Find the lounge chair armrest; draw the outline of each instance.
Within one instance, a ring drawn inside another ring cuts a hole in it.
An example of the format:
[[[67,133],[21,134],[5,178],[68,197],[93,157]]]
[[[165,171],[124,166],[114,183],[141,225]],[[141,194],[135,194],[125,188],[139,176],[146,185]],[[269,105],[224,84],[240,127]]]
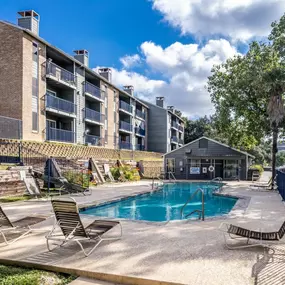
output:
[[[221,223],[218,229],[223,232],[228,232],[228,231],[230,224],[224,222],[222,223]]]

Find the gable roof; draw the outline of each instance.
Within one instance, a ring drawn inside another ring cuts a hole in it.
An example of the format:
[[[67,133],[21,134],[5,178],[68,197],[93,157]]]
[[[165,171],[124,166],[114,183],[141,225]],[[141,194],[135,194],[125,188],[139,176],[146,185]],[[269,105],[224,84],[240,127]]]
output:
[[[163,157],[166,155],[174,152],[181,149],[182,148],[186,147],[202,139],[206,139],[220,145],[228,148],[235,151],[245,155],[249,156],[253,158],[255,158],[256,157],[246,152],[238,150],[239,149],[234,148],[220,142],[210,138],[203,136],[199,138],[186,144],[181,147],[169,152],[164,154]]]

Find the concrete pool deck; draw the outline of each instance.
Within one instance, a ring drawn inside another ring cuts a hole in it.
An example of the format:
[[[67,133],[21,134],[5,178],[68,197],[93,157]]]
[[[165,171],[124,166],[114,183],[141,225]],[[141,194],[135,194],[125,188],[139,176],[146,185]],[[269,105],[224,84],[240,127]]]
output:
[[[225,218],[202,221],[172,221],[165,224],[139,222],[122,220],[123,237],[120,241],[105,242],[100,245],[93,254],[86,258],[74,243],[51,252],[47,251],[44,234],[34,234],[8,246],[0,245],[0,258],[14,262],[25,262],[47,266],[54,266],[63,270],[72,269],[86,277],[94,277],[116,283],[135,284],[171,284],[170,282],[178,284],[205,284],[210,285],[225,284],[229,285],[266,284],[285,284],[284,270],[285,266],[285,247],[278,245],[269,250],[258,248],[231,251],[225,248],[222,233],[217,229],[223,220],[229,222],[253,229],[262,229],[267,231],[278,230],[285,219],[285,208],[278,193],[259,191],[251,191],[247,182],[231,182],[224,188],[223,193],[235,196],[247,197],[248,201],[246,208],[237,208],[229,216]],[[122,187],[113,186],[109,187],[101,186],[91,191],[93,196],[73,196],[80,205],[88,204],[92,201],[101,202],[150,190],[149,182],[139,185],[133,184]],[[34,214],[52,214],[52,209],[49,201],[40,201],[40,200],[6,204],[2,206],[12,220]],[[36,227],[50,230],[54,219],[50,218]],[[82,215],[83,222],[87,224],[93,220],[91,216]],[[167,283],[156,282],[153,280],[163,281]]]

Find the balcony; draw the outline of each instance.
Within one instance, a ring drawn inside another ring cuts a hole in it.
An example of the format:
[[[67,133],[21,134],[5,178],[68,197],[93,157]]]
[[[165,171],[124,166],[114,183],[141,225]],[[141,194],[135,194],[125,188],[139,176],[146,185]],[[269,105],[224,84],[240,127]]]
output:
[[[173,128],[177,130],[179,129],[179,126],[176,122],[172,121],[171,126]]]
[[[120,121],[119,126],[119,130],[124,131],[131,133],[133,132],[133,126],[129,123],[124,121]]]
[[[46,108],[47,110],[52,112],[64,114],[66,115],[75,117],[76,113],[76,104],[75,104],[70,101],[59,98],[49,94],[46,94],[45,99]]]
[[[98,100],[102,102],[104,101],[105,96],[105,92],[98,87],[90,83],[85,81],[84,85],[85,95],[87,95],[93,98],[94,99]]]
[[[171,139],[171,143],[176,143],[177,145],[178,141],[178,138],[176,136],[172,136]]]
[[[48,127],[46,133],[46,140],[49,141],[57,141],[61,142],[74,143],[75,135],[76,134],[72,131],[60,129]]]
[[[145,136],[145,130],[139,127],[135,127],[135,134],[142,136]]]
[[[119,102],[119,109],[130,114],[132,114],[133,111],[133,107],[129,104],[121,100]]]
[[[137,144],[135,147],[135,149],[141,151],[145,151],[145,146],[140,144]]]
[[[47,62],[46,71],[46,77],[51,79],[55,81],[71,88],[76,89],[76,83],[75,76],[73,73],[66,70],[51,62]]]
[[[101,113],[91,109],[87,108],[85,108],[85,120],[87,120],[91,122],[94,122],[100,124],[104,124],[105,115],[101,114]]]
[[[179,125],[178,131],[179,130],[181,132],[185,131],[184,130],[183,126]]]
[[[183,145],[184,144],[184,140],[180,138],[179,137],[178,142],[179,144]]]
[[[91,135],[86,135],[85,138],[85,142],[86,144],[90,144],[94,146],[102,146],[104,145],[104,141],[103,138],[97,136]]]
[[[125,149],[132,150],[132,144],[129,142],[125,142],[121,141],[119,144],[120,149]]]
[[[145,120],[145,116],[146,117],[144,112],[143,112],[140,110],[136,109],[136,116],[144,120]]]

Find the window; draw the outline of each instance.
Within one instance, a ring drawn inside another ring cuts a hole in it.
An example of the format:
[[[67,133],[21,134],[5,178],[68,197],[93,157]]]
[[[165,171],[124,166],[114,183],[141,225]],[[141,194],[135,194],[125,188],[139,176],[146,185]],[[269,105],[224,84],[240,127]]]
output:
[[[199,142],[199,148],[208,148],[208,140],[206,139],[200,139]]]
[[[199,159],[191,159],[191,164],[190,162],[191,167],[200,167],[201,165],[201,160]]]
[[[166,164],[167,172],[173,172],[174,174],[175,170],[175,159],[173,158],[169,158],[167,159],[166,160]]]
[[[32,112],[32,129],[33,131],[37,131],[38,129],[38,114],[36,112]]]

